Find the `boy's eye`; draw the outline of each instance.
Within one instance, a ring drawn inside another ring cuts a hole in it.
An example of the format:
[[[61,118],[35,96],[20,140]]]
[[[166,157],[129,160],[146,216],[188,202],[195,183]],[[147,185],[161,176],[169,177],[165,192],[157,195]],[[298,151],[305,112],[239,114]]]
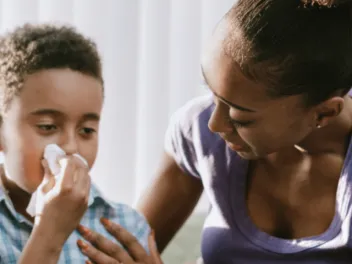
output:
[[[58,128],[56,127],[58,126],[51,124],[40,124],[36,126],[41,130],[46,131],[52,131]]]
[[[85,135],[90,134],[91,134],[95,132],[97,132],[92,128],[84,127],[86,128],[82,128],[80,131],[81,134],[87,134]]]

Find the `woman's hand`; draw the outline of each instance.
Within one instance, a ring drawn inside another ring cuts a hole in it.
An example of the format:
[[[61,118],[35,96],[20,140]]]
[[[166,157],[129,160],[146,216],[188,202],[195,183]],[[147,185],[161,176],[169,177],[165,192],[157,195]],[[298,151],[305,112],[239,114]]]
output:
[[[83,254],[84,254],[91,260],[85,263],[108,264],[163,264],[156,246],[153,232],[149,235],[148,244],[149,244],[150,256],[145,250],[134,236],[120,226],[106,219],[102,219],[101,221],[107,231],[119,241],[124,247],[124,249],[110,240],[95,232],[90,230],[83,226],[79,226],[78,230],[86,240],[90,242],[89,244],[80,240],[77,243]]]

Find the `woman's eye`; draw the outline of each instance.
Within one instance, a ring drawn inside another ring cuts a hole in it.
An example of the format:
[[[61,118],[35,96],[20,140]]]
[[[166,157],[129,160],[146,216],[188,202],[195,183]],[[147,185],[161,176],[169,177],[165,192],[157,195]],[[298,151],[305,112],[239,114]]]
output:
[[[57,129],[57,126],[52,124],[40,124],[36,126],[41,130],[46,131],[52,131]]]
[[[253,124],[253,121],[238,121],[233,119],[229,119],[229,121],[234,127],[238,129],[239,128],[247,127],[252,124]]]

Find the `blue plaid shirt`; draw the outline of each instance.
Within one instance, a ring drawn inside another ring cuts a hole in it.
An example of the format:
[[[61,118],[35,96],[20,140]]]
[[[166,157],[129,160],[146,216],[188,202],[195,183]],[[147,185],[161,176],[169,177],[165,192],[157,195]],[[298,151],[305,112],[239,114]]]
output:
[[[148,236],[150,232],[150,228],[143,216],[127,205],[112,203],[105,200],[93,184],[90,193],[89,205],[87,211],[81,220],[81,224],[101,234],[110,239],[115,240],[105,229],[100,222],[101,217],[107,218],[114,222],[118,223],[134,235],[145,249],[148,250]],[[21,215],[15,211],[13,204],[2,187],[0,187],[0,263],[9,264],[16,264],[33,228],[33,224]],[[85,263],[86,257],[80,251],[76,243],[78,239],[82,239],[81,235],[75,230],[70,236],[66,242],[61,253],[58,263],[63,264],[74,264]]]

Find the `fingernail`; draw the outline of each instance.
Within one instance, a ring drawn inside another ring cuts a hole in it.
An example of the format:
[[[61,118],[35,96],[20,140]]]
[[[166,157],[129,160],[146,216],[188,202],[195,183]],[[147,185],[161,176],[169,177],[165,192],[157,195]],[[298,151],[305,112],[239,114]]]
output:
[[[155,232],[152,228],[150,234],[153,238],[154,240],[155,237]]]
[[[88,244],[82,241],[83,240],[79,240],[78,239],[77,244],[80,248],[80,249],[85,250],[88,248]]]
[[[109,228],[111,226],[111,222],[107,219],[105,218],[101,218],[100,220],[101,222],[104,226]]]
[[[88,236],[90,235],[90,230],[84,226],[80,225],[79,225],[77,229],[78,229],[78,230],[82,235],[87,237]]]
[[[85,263],[88,264],[94,264],[90,261],[88,260],[87,259]]]

